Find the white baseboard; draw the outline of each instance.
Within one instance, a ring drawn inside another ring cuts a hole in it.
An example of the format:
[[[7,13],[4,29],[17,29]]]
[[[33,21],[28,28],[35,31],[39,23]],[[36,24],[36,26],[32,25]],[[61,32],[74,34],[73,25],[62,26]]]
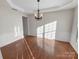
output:
[[[76,44],[78,43],[75,43],[75,46],[71,41],[70,43],[71,45],[78,54],[78,46]]]

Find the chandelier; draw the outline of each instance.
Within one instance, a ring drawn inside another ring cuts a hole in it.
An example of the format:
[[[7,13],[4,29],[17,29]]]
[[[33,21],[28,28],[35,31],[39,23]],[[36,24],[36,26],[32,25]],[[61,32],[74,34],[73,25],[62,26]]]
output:
[[[38,4],[38,6],[37,13],[35,15],[35,19],[40,20],[41,20],[43,15],[40,13],[39,4],[40,0],[37,0]]]

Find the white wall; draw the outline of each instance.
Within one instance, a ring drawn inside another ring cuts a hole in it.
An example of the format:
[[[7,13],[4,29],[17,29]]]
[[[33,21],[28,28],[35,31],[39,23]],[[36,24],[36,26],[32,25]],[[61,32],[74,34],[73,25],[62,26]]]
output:
[[[72,25],[73,15],[73,9],[69,9],[71,10],[58,11],[56,12],[44,13],[43,19],[41,21],[37,21],[34,19],[34,15],[29,15],[28,19],[29,29],[29,34],[27,35],[31,35],[36,36],[36,27],[41,26],[41,25],[55,21],[57,21],[57,25],[56,36],[56,40],[65,41],[69,42],[70,40],[71,29]]]
[[[13,42],[23,37],[23,32],[22,19],[22,14],[18,12],[12,10],[8,4],[7,4],[6,0],[0,0],[0,47],[6,46],[5,45]]]
[[[73,47],[76,51],[77,53],[78,51],[78,40],[77,39],[79,38],[76,37],[77,33],[77,29],[78,19],[78,9],[77,6],[74,10],[74,19],[72,29],[71,37],[71,41],[70,42]]]
[[[0,59],[3,59],[2,54],[0,49]]]

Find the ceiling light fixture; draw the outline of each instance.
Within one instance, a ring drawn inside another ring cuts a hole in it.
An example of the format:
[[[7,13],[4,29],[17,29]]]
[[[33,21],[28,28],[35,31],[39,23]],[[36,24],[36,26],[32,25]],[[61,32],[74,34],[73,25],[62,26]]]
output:
[[[41,20],[43,16],[40,12],[39,5],[40,0],[37,0],[38,4],[37,14],[36,12],[35,17],[35,19],[40,20]]]

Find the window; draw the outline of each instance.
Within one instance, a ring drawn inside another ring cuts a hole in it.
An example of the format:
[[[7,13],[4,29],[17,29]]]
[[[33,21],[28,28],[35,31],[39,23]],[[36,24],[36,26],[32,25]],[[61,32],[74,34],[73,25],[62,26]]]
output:
[[[43,26],[41,26],[37,28],[37,37],[43,38]]]
[[[37,28],[37,36],[43,38],[44,37],[50,39],[55,39],[56,27],[56,23],[58,22],[55,21],[44,25]]]

